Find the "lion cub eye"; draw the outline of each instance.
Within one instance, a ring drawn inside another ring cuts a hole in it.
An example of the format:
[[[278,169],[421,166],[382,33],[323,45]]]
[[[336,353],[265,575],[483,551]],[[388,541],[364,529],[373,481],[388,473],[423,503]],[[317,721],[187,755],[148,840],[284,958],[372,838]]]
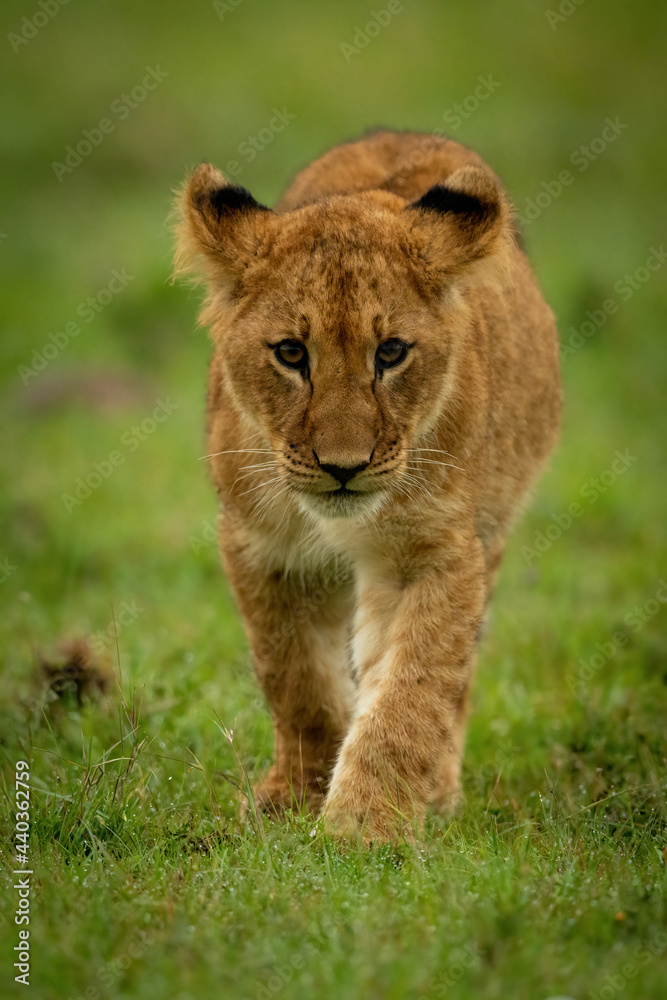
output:
[[[295,340],[285,339],[273,347],[274,352],[278,361],[286,367],[304,371],[308,366],[308,355],[306,349],[303,344]]]
[[[401,363],[407,355],[409,349],[407,344],[398,338],[392,338],[381,344],[376,351],[375,362],[377,369],[384,370],[393,367]]]

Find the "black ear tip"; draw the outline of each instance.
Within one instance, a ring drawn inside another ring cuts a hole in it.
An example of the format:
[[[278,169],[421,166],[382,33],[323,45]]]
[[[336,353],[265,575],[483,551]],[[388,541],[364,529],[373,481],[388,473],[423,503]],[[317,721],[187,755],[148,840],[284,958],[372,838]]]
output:
[[[412,203],[409,207],[437,213],[442,215],[449,214],[472,217],[480,220],[494,214],[497,208],[494,204],[482,200],[474,195],[452,189],[443,184],[438,184],[429,189],[418,201]]]
[[[220,217],[226,214],[242,211],[271,211],[267,207],[257,202],[253,196],[242,186],[229,184],[215,189],[206,193],[201,193],[196,198],[197,208],[201,208],[206,200]]]

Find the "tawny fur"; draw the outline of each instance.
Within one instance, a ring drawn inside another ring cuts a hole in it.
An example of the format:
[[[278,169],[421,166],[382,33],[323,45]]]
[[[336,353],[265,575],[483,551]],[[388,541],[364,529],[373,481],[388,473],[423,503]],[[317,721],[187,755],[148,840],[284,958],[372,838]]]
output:
[[[339,835],[385,840],[401,836],[423,818],[427,804],[446,805],[458,796],[467,699],[480,628],[507,535],[556,440],[560,408],[556,326],[516,237],[511,207],[498,179],[477,154],[454,142],[419,134],[381,132],[334,149],[299,174],[274,212],[265,209],[207,164],[197,168],[179,196],[180,224],[176,271],[203,274],[208,294],[201,320],[210,327],[214,350],[209,382],[207,431],[211,470],[221,503],[220,542],[223,562],[244,619],[260,683],[268,699],[275,727],[275,765],[255,791],[261,806],[278,811],[298,801],[323,811],[328,828]],[[375,366],[377,346],[393,337],[412,344],[403,363],[380,373]],[[306,373],[280,364],[273,347],[284,338],[303,344],[310,362]],[[352,496],[334,495],[339,483],[323,466],[365,467],[347,484]]]

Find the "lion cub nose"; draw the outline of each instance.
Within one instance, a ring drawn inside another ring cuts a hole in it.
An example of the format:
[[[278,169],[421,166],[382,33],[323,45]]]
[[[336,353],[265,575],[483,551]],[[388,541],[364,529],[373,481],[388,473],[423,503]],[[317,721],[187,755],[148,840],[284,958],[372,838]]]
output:
[[[330,464],[319,462],[321,469],[329,474],[337,480],[343,486],[355,476],[362,471],[370,464],[366,461],[353,466],[345,466]]]

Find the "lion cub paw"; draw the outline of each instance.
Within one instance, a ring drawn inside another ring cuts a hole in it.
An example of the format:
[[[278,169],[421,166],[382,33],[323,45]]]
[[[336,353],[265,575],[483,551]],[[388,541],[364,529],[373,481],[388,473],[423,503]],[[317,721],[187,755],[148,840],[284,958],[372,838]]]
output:
[[[325,831],[338,839],[368,844],[375,843],[398,843],[406,840],[413,842],[423,819],[424,812],[409,794],[389,795],[387,789],[365,777],[357,781],[347,780],[343,777],[333,784],[324,804],[323,814]]]
[[[318,816],[321,811],[326,790],[326,778],[316,775],[304,781],[290,781],[282,774],[272,769],[266,777],[253,787],[253,797],[256,810],[266,815],[281,818],[287,811],[311,812]],[[244,811],[247,816],[248,808],[247,804]]]

